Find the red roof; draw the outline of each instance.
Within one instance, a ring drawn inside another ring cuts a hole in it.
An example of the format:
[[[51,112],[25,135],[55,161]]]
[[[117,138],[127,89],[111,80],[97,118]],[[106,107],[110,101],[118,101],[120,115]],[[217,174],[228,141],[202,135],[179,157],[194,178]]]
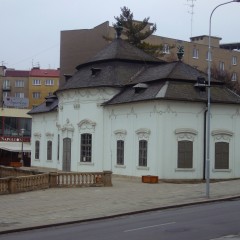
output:
[[[9,70],[7,69],[5,73],[5,76],[8,77],[29,77],[29,71],[23,70]]]
[[[30,72],[29,76],[32,77],[59,77],[60,75],[60,70],[56,69],[58,70],[54,69],[45,69],[33,68]]]

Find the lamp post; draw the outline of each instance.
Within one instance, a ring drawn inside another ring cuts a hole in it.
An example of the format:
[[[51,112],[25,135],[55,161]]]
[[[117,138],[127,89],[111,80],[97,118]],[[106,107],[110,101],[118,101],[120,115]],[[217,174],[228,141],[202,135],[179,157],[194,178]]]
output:
[[[21,152],[21,161],[20,162],[22,163],[22,167],[24,165],[23,156],[23,138],[25,129],[20,129],[22,138],[21,141],[22,139]]]
[[[209,22],[209,27],[208,46],[208,72],[207,70],[208,78],[208,86],[207,105],[207,111],[208,109],[207,118],[207,127],[206,152],[206,170],[205,168],[206,174],[206,197],[209,198],[210,196],[210,125],[211,105],[211,61],[212,60],[211,53],[211,22],[212,16],[214,12],[218,7],[231,3],[236,2],[240,2],[240,0],[233,0],[218,5],[213,9],[210,15]]]

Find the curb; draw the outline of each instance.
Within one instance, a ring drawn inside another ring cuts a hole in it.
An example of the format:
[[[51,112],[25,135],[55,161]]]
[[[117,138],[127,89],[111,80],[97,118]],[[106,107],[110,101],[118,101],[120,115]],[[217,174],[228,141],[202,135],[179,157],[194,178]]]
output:
[[[63,226],[73,224],[89,222],[114,218],[122,217],[124,216],[133,215],[150,212],[163,210],[170,209],[179,208],[189,206],[212,203],[217,202],[231,201],[232,200],[240,199],[240,195],[234,195],[236,196],[231,196],[214,199],[209,199],[193,202],[186,203],[173,205],[160,207],[135,211],[107,216],[99,217],[88,219],[78,220],[65,222],[52,224],[35,226],[16,229],[12,229],[3,231],[0,231],[0,235],[12,233],[28,231],[33,230],[48,228],[52,227]]]

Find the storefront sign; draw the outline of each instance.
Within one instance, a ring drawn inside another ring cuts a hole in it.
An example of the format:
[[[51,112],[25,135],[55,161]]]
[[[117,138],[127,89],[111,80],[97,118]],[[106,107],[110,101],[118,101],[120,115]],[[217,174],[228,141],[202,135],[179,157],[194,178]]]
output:
[[[30,138],[28,137],[22,137],[24,138],[20,137],[14,137],[0,136],[0,141],[5,142],[30,142]]]

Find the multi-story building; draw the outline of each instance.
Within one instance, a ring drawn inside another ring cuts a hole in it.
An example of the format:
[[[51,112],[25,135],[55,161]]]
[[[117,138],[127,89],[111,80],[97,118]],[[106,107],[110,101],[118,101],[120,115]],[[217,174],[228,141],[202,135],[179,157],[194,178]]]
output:
[[[34,68],[30,71],[29,76],[29,106],[34,107],[44,102],[45,98],[46,97],[53,94],[53,92],[57,90],[59,85],[59,70],[51,69],[46,69]]]
[[[9,69],[3,66],[0,66],[0,99],[1,103],[0,114],[0,164],[9,165],[14,165],[22,161],[25,166],[30,166],[31,139],[31,116],[27,114],[31,108],[43,102],[47,96],[57,90],[59,79],[59,70],[54,70],[35,68],[29,71]]]
[[[61,33],[60,62],[60,86],[65,80],[64,74],[71,75],[76,72],[76,66],[87,61],[105,46],[110,43],[102,37],[114,38],[115,34],[113,27],[109,26],[109,22],[105,22],[91,29],[86,30],[86,29],[63,31]],[[186,41],[159,36],[152,35],[145,40],[150,43],[158,45],[159,44],[163,46],[160,58],[167,61],[172,61],[176,60],[176,53],[178,50],[178,46],[184,46],[184,53],[183,62],[195,67],[201,71],[206,72],[208,63],[208,36],[204,35],[190,38],[190,41]],[[212,67],[220,72],[227,73],[231,77],[232,81],[240,80],[240,50],[240,43],[228,44],[220,44],[221,38],[212,36],[211,39],[212,51],[211,49]]]

